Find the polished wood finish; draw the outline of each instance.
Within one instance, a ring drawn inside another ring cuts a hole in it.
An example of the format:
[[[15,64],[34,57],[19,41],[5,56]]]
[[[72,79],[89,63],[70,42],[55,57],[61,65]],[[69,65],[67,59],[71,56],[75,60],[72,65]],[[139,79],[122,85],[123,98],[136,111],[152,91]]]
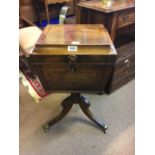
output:
[[[90,104],[87,99],[80,95],[81,92],[104,92],[106,89],[112,76],[117,55],[117,53],[108,34],[106,29],[100,23],[95,25],[49,25],[45,28],[36,45],[33,52],[27,58],[31,69],[33,73],[37,75],[41,82],[44,88],[48,92],[71,92],[71,96],[67,97],[62,103],[63,108],[60,114],[53,119],[44,126],[44,130],[47,132],[49,128],[63,118],[69,111],[74,103],[78,103],[85,114],[90,119],[95,123],[106,133],[107,129],[107,125],[104,123],[100,123],[93,115],[89,109]]]
[[[104,133],[106,133],[108,128],[108,127],[105,122],[102,122],[102,123],[96,119],[94,115],[92,113],[89,108],[90,106],[90,102],[84,97],[79,94],[81,93],[71,93],[71,96],[68,97],[63,100],[62,104],[61,104],[63,108],[60,114],[46,124],[45,123],[44,130],[46,132],[48,132],[51,126],[52,126],[58,122],[59,121],[66,116],[66,115],[70,110],[72,108],[73,104],[79,104],[80,107],[85,115],[96,124],[101,128]]]
[[[44,46],[49,45],[53,46],[54,45],[70,45],[74,44],[81,45],[109,45],[110,43],[107,33],[103,25],[81,25],[75,24],[77,25],[53,25],[55,26],[48,25],[44,31],[42,35],[36,44],[37,45]]]
[[[92,1],[81,2],[77,5],[76,16],[77,23],[84,24],[99,24],[103,23],[108,30],[113,41],[115,42],[117,40],[115,39],[119,33],[118,32],[119,29],[126,27],[126,33],[130,32],[128,31],[134,32],[135,14],[135,9],[134,0],[122,0],[112,1],[113,3],[109,6],[103,4],[98,0],[90,0]],[[131,26],[129,30],[129,26],[132,25],[132,29]]]
[[[49,25],[43,32],[38,41],[34,50],[30,55],[28,59],[31,67],[34,72],[38,75],[46,91],[50,92],[57,91],[77,92],[81,91],[86,92],[103,92],[113,72],[114,65],[117,55],[116,51],[106,30],[102,25]],[[72,46],[77,48],[77,51],[69,51],[67,47]],[[99,33],[101,35],[95,35]]]
[[[68,25],[70,24],[66,25],[52,25],[54,26],[49,25],[47,26],[38,40],[37,44],[36,42],[36,47],[32,54],[35,55],[35,54],[52,55],[66,55],[70,54],[71,55],[86,55],[90,54],[93,55],[106,55],[110,53],[111,55],[115,55],[116,53],[115,49],[107,32],[103,25],[97,24],[99,25],[90,25],[92,24],[82,25],[78,24],[74,25]],[[68,51],[68,46],[75,46],[78,48],[77,51]]]
[[[54,26],[48,25],[40,37],[37,43],[36,42],[36,47],[33,53],[34,54],[55,55],[64,55],[73,54],[83,55],[91,53],[91,55],[104,55],[109,53],[113,54],[117,54],[112,44],[108,34],[103,25],[56,25]],[[69,45],[78,47],[77,51],[72,52],[68,53],[68,47]],[[110,43],[111,44],[111,48],[113,49],[110,49]]]
[[[91,0],[89,1],[82,1],[77,5],[79,6],[83,6],[90,9],[94,9],[102,12],[110,13],[118,11],[125,10],[132,8],[136,5],[134,5],[134,0],[113,0],[113,1],[111,0],[111,4],[110,5],[101,3],[101,1],[99,0]]]

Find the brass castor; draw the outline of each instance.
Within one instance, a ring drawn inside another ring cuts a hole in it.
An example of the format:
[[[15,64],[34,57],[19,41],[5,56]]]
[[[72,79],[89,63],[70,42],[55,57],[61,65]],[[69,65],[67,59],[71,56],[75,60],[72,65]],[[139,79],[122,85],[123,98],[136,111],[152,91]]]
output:
[[[108,127],[107,125],[104,125],[102,129],[105,134],[107,133]]]
[[[48,123],[44,125],[43,129],[46,134],[49,130],[50,128],[50,127]]]

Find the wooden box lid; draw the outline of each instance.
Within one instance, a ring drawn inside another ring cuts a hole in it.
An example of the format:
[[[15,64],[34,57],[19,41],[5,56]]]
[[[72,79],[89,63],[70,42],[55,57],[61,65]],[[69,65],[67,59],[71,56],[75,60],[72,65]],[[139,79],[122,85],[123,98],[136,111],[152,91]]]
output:
[[[66,55],[70,54],[83,55],[102,55],[117,54],[111,40],[107,31],[102,24],[86,24],[88,25],[80,24],[75,24],[71,25],[67,24],[65,25],[48,25],[44,30],[37,42],[32,54],[39,55]]]

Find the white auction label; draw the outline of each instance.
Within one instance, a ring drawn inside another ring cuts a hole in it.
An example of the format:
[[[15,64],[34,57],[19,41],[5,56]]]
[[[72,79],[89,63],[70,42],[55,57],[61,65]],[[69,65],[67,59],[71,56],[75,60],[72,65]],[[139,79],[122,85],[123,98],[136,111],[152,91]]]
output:
[[[76,52],[78,50],[78,46],[73,45],[75,46],[72,45],[70,46],[68,46],[68,51],[72,52]]]

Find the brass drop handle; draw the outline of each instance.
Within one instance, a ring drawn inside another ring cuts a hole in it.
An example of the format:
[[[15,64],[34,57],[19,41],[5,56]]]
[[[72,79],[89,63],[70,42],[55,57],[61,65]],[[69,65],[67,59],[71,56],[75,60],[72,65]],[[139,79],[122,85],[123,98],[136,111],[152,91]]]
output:
[[[69,57],[68,55],[69,65],[69,71],[71,72],[75,72],[76,70],[76,63],[78,59],[76,55],[70,55]]]
[[[124,62],[128,68],[129,66],[130,68],[131,61],[128,59],[127,58]]]
[[[130,15],[125,15],[121,17],[123,18],[122,19],[126,22],[128,20],[129,16]]]

